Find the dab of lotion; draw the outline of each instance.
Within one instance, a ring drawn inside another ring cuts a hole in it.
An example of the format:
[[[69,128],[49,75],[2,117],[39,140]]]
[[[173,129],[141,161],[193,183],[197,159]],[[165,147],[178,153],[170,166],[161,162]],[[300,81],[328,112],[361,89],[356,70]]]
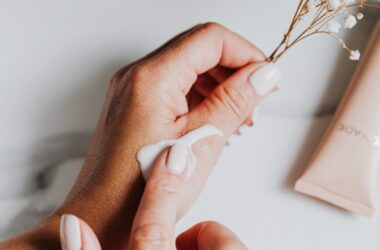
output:
[[[170,139],[162,140],[154,144],[147,145],[143,147],[138,151],[137,155],[137,159],[139,163],[142,173],[145,179],[149,176],[150,170],[155,160],[163,150],[175,144],[181,144],[187,147],[189,154],[187,165],[187,178],[191,178],[190,177],[194,171],[197,159],[195,155],[191,149],[193,144],[198,141],[204,138],[215,135],[222,136],[223,134],[219,129],[209,124],[203,126],[193,130],[189,132],[181,137],[177,139]]]

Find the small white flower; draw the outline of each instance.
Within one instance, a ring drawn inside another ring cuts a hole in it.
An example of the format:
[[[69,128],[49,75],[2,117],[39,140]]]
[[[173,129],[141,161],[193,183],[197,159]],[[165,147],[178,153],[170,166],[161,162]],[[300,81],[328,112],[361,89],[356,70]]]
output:
[[[344,27],[350,29],[354,27],[357,23],[356,17],[352,15],[348,15],[345,20]]]
[[[359,13],[358,12],[356,16],[358,20],[362,20],[364,18],[364,14],[360,12]]]
[[[349,59],[355,61],[359,60],[361,55],[359,50],[351,50],[350,53]]]
[[[341,26],[341,24],[335,20],[332,20],[328,22],[326,26],[326,28],[327,28],[329,32],[335,33],[339,33]]]
[[[357,0],[341,0],[341,4],[345,7],[349,5],[351,5],[357,2]]]
[[[327,0],[328,5],[332,10],[336,10],[340,8],[342,3],[340,0]]]

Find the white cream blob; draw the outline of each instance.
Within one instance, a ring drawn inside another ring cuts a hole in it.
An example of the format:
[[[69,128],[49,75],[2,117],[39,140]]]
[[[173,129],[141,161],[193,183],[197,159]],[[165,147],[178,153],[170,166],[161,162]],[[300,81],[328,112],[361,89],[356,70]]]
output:
[[[146,180],[149,175],[151,167],[152,167],[155,160],[160,154],[163,150],[177,143],[184,145],[188,148],[189,154],[187,165],[187,177],[190,177],[194,171],[197,159],[191,149],[193,144],[198,141],[204,138],[215,135],[222,136],[223,134],[217,127],[207,124],[200,127],[189,132],[181,137],[177,139],[170,139],[162,140],[156,143],[144,146],[138,151],[137,155],[137,159],[139,163],[141,171],[145,179]]]

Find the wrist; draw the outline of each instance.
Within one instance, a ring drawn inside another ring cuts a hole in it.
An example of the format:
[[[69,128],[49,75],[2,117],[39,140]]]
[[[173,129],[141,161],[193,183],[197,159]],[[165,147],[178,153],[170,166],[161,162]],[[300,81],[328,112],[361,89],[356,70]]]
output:
[[[73,214],[87,222],[98,237],[103,247],[115,249],[121,249],[127,245],[130,229],[141,197],[144,189],[145,183],[142,177],[136,161],[134,157],[126,152],[119,152],[115,145],[109,154],[103,154],[103,159],[99,162],[94,155],[89,154],[84,165],[81,173],[71,192],[63,204],[55,211],[55,216],[59,218],[64,214]],[[123,151],[128,149],[130,147],[124,147]]]
[[[18,250],[21,249],[33,250],[48,249],[60,249],[59,228],[59,217],[53,215],[48,218],[33,228],[19,235],[15,236],[0,243],[0,249]]]

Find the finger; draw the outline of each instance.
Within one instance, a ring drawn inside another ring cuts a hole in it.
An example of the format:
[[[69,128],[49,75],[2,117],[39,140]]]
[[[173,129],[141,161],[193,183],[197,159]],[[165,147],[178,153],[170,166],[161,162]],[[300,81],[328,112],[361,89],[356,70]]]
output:
[[[190,112],[177,119],[178,123],[187,124],[183,134],[207,124],[213,125],[222,131],[223,136],[210,138],[205,138],[204,141],[195,143],[192,149],[197,159],[197,166],[192,177],[189,181],[186,189],[189,194],[182,202],[181,207],[189,208],[205,184],[223,149],[229,137],[243,122],[263,98],[275,88],[275,84],[278,79],[278,71],[269,64],[253,63],[239,69],[223,82],[219,84],[217,88],[195,108]],[[183,210],[182,215],[187,211]]]
[[[208,97],[211,93],[219,84],[223,82],[234,73],[234,70],[219,66],[218,66],[199,76],[196,82],[193,87],[195,91],[199,93],[204,97]],[[242,126],[243,124],[251,127],[254,123],[253,119],[253,115],[255,110],[251,110],[241,125]],[[195,103],[191,103],[189,111],[193,110],[194,104]],[[234,134],[241,134],[237,131],[235,131]],[[201,103],[200,100],[197,105]],[[241,128],[237,128],[238,131]],[[202,102],[203,100],[205,98],[202,98]]]
[[[223,82],[224,81],[233,74],[235,70],[227,68],[220,66],[218,66],[214,68],[209,70],[208,73],[213,79],[219,83]]]
[[[199,75],[197,80],[193,87],[194,90],[199,93],[203,96],[206,97],[217,87],[219,83],[213,78],[208,74],[206,72],[205,74]],[[189,95],[191,93],[190,91]]]
[[[198,92],[192,92],[188,100],[188,104],[189,110],[190,111],[194,110],[198,105],[204,101],[205,98],[206,97]]]
[[[223,82],[219,84],[209,96],[198,106],[185,117],[189,121],[195,121],[196,124],[190,124],[190,126],[199,127],[200,125],[209,123],[221,129],[223,133],[227,137],[237,129],[246,119],[262,99],[276,88],[280,73],[276,66],[272,64],[267,64],[253,63],[238,70]]]
[[[250,127],[252,127],[254,125],[254,121],[251,114],[245,119],[244,124]]]
[[[211,221],[199,223],[177,237],[176,241],[176,245],[178,250],[190,250],[195,249],[204,250],[208,249],[219,250],[224,249],[245,250],[247,249],[244,245],[234,233],[229,229],[223,225],[219,223]]]
[[[176,223],[177,217],[178,198],[184,183],[187,170],[186,166],[188,159],[188,149],[184,146],[180,144],[175,144],[169,150],[165,150],[157,159],[153,166],[147,182],[143,196],[133,223],[130,245],[130,249],[173,249],[175,235],[174,228]]]
[[[159,54],[163,51],[169,47],[178,40],[196,30],[202,24],[197,24],[199,25],[194,26],[189,29],[182,32],[176,35],[170,39],[162,45],[141,58],[133,62],[118,70],[115,75],[124,75],[128,70],[137,65]]]
[[[101,250],[101,247],[99,241],[96,236],[92,229],[89,227],[87,223],[77,217],[73,215],[63,215],[61,219],[60,226],[60,231],[61,245],[63,250]]]
[[[212,23],[209,23],[199,26],[177,39],[159,53],[152,57],[145,63],[146,69],[159,79],[165,79],[165,83],[167,83],[171,86],[177,86],[186,94],[196,80],[198,75],[204,73],[218,65],[229,68],[238,68],[256,61],[265,61],[265,55],[255,46],[242,37],[218,24]],[[166,75],[170,72],[170,78]]]

